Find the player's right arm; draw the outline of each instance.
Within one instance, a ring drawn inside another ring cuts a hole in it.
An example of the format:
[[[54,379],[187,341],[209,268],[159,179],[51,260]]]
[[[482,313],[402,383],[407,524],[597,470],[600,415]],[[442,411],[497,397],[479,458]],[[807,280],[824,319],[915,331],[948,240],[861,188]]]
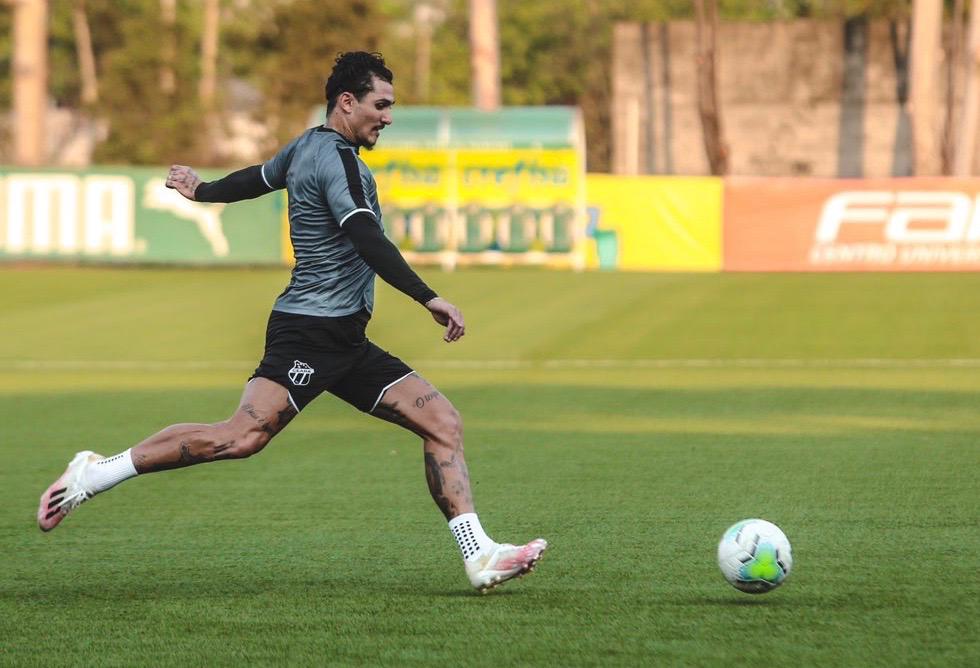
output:
[[[286,187],[285,178],[294,149],[301,136],[291,142],[283,148],[271,159],[265,163],[251,166],[241,169],[213,182],[204,182],[194,170],[189,167],[181,165],[171,165],[166,183],[167,187],[175,189],[188,199],[195,201],[229,203],[255,198]]]
[[[273,188],[266,183],[262,175],[262,165],[255,165],[239,170],[213,182],[203,182],[194,170],[189,167],[181,165],[172,165],[166,183],[167,187],[174,188],[188,199],[195,201],[229,203],[257,197],[271,192]]]

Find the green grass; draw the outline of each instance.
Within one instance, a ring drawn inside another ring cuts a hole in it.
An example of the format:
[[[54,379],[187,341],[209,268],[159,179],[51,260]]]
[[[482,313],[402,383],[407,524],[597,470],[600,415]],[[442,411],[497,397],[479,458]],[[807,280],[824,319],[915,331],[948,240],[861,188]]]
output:
[[[30,268],[0,271],[0,411],[4,465],[0,470],[0,664],[29,665],[626,665],[974,666],[980,663],[980,492],[980,336],[980,275],[674,275],[574,274],[516,270],[424,274],[434,287],[465,309],[469,332],[461,342],[448,347],[420,308],[380,285],[372,338],[416,366],[461,408],[478,509],[490,535],[513,542],[544,534],[553,545],[535,575],[483,597],[471,594],[449,534],[427,492],[416,438],[326,397],[311,405],[260,457],[138,478],[89,503],[49,535],[34,526],[37,497],[77,448],[115,453],[170,423],[226,418],[260,353],[268,307],[286,280],[281,271],[168,271]],[[715,564],[715,543],[729,523],[758,515],[780,524],[794,544],[794,570],[784,587],[762,597],[741,594],[724,583]]]

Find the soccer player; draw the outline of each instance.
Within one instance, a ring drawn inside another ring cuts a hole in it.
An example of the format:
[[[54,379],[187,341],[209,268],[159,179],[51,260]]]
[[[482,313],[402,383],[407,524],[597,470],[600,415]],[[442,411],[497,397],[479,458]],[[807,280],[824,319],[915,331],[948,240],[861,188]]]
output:
[[[81,503],[134,476],[224,459],[245,458],[257,453],[318,395],[326,390],[371,415],[414,432],[422,439],[426,480],[433,499],[446,518],[460,550],[470,582],[480,593],[532,570],[548,543],[540,538],[520,546],[496,543],[486,534],[475,511],[464,456],[460,415],[448,399],[407,365],[371,342],[364,334],[373,309],[375,274],[420,304],[444,330],[444,341],[455,342],[466,333],[461,311],[437,294],[413,271],[385,235],[373,175],[359,156],[359,148],[372,149],[382,130],[392,122],[393,75],[379,54],[351,52],[340,55],[326,84],[327,118],[324,125],[307,130],[266,162],[237,171],[213,182],[203,182],[190,167],[172,165],[166,184],[192,201],[231,203],[287,188],[290,231],[296,262],[289,284],[276,300],[268,322],[264,356],[244,390],[238,408],[228,420],[212,424],[177,424],[166,428],[129,449],[107,458],[89,451],[78,452],[65,471],[41,496],[37,519],[41,530],[50,531]]]

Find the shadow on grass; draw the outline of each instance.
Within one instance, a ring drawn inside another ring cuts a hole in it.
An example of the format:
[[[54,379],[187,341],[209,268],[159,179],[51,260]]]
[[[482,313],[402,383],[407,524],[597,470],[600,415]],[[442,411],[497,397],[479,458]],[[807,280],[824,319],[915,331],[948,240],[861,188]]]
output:
[[[825,610],[869,609],[869,601],[862,596],[848,595],[835,595],[828,593],[813,595],[797,591],[776,592],[757,595],[746,594],[742,595],[726,594],[699,596],[686,595],[661,599],[658,604],[672,607],[721,608],[781,608]]]

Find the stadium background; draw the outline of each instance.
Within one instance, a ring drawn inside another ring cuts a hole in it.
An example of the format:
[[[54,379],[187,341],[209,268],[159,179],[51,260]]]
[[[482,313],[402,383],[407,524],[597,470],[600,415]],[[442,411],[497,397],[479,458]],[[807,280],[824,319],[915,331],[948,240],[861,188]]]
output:
[[[6,465],[0,473],[0,533],[7,563],[0,584],[0,662],[93,664],[580,665],[739,665],[757,661],[811,665],[975,665],[978,660],[978,470],[980,201],[975,117],[980,24],[972,2],[412,2],[19,0],[0,5],[0,104],[11,111],[0,119],[0,407]],[[189,203],[161,185],[169,161],[198,165],[206,179],[266,158],[280,141],[322,117],[322,79],[336,51],[365,46],[386,52],[396,69],[395,123],[366,157],[378,180],[387,231],[428,282],[466,312],[468,332],[462,344],[446,347],[415,305],[381,284],[370,336],[435,382],[462,409],[480,513],[492,535],[517,541],[542,532],[554,545],[538,573],[493,597],[469,597],[451,543],[426,495],[415,442],[326,398],[314,404],[257,459],[138,479],[90,503],[49,536],[32,525],[37,494],[77,448],[115,453],[172,422],[224,419],[261,352],[264,318],[291,264],[284,193],[228,206]],[[780,524],[793,542],[797,565],[785,588],[751,599],[725,586],[714,564],[714,545],[729,523],[756,514]],[[495,101],[475,84],[487,66],[468,57],[493,32],[498,34]],[[32,110],[40,57],[48,74]],[[97,88],[86,73],[85,30]]]

